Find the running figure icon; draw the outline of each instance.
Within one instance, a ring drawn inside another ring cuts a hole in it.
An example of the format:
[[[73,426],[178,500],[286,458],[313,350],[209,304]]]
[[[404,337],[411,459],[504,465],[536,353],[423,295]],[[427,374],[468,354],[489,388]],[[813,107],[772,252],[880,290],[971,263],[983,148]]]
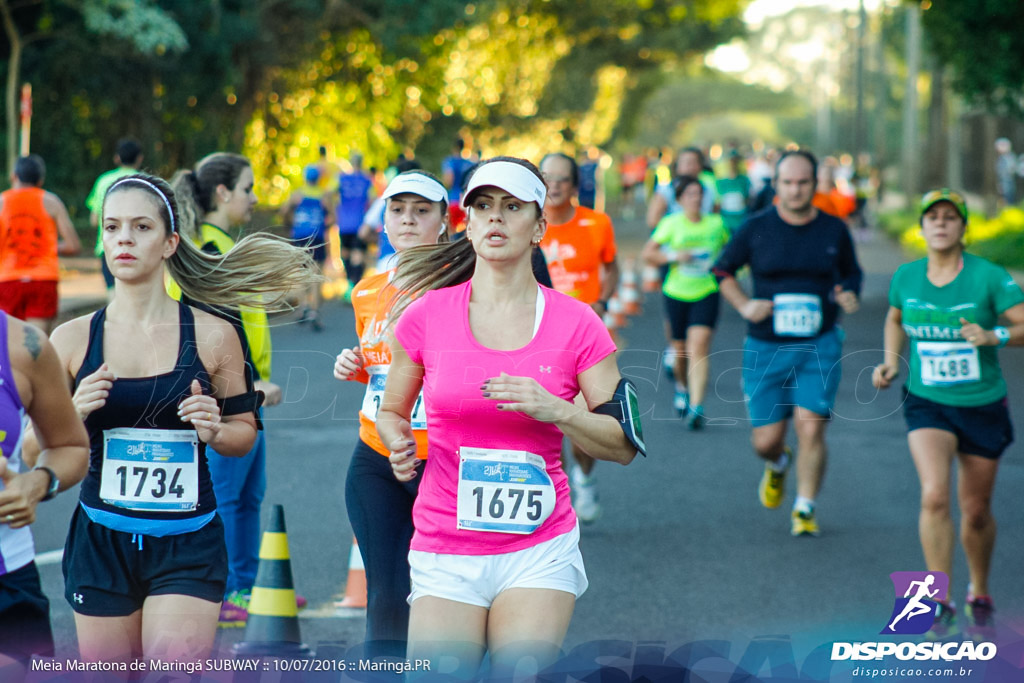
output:
[[[895,624],[905,618],[909,621],[915,617],[932,611],[933,607],[923,602],[923,598],[934,598],[940,589],[928,590],[935,582],[935,574],[928,574],[923,581],[912,581],[908,587],[903,597],[910,599],[896,618],[888,626],[889,630],[895,632]],[[916,589],[916,593],[911,597],[910,593]]]

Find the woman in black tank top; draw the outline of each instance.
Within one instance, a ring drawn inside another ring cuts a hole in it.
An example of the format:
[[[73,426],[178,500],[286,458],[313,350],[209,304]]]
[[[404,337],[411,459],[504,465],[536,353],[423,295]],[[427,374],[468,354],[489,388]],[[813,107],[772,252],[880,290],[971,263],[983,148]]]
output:
[[[115,182],[104,199],[101,231],[107,263],[115,278],[115,298],[103,311],[68,322],[53,333],[53,341],[74,391],[74,404],[89,433],[91,450],[89,470],[71,526],[64,559],[67,600],[74,610],[82,659],[129,662],[135,658],[192,661],[206,657],[212,648],[227,569],[222,522],[218,517],[206,459],[207,445],[223,456],[242,456],[251,448],[257,433],[256,413],[262,394],[247,392],[244,353],[231,323],[173,300],[164,289],[165,266],[191,299],[215,305],[249,303],[313,278],[313,269],[302,251],[268,238],[256,238],[243,255],[207,256],[178,234],[179,218],[173,192],[161,178],[137,174]],[[247,282],[246,291],[239,292],[235,282]],[[252,273],[264,273],[253,282]]]

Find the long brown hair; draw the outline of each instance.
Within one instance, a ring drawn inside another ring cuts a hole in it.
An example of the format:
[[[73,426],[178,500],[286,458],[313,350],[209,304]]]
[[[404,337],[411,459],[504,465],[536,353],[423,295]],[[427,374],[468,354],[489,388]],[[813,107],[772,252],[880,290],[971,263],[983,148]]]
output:
[[[183,235],[175,252],[166,262],[166,267],[185,295],[195,301],[216,306],[237,307],[243,305],[273,310],[287,310],[291,308],[285,299],[292,290],[300,290],[321,279],[315,264],[305,249],[294,246],[287,241],[269,234],[253,234],[242,239],[223,256],[201,251],[188,236]],[[120,179],[105,193],[104,204],[114,193],[132,190],[142,191],[154,198],[158,213],[168,235],[182,227],[183,221],[175,194],[167,182],[158,177],[140,173]]]
[[[470,240],[466,237],[453,242],[413,247],[400,253],[393,283],[398,293],[393,297],[389,318],[389,325],[393,324],[412,301],[428,291],[458,285],[469,281],[475,273],[476,253]],[[474,173],[487,164],[500,161],[516,163],[530,170],[543,184],[543,177],[537,167],[528,160],[507,156],[498,156],[483,161],[476,165],[464,181],[468,185]],[[538,219],[544,209],[537,204]],[[466,197],[466,204],[472,198]]]

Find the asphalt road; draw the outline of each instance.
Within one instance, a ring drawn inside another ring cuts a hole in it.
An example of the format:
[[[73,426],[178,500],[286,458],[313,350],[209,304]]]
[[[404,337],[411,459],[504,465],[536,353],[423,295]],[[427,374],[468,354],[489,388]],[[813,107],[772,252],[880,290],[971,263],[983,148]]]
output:
[[[903,257],[889,242],[873,241],[858,245],[867,276],[861,311],[843,321],[847,336],[835,421],[829,428],[830,465],[817,511],[823,534],[818,538],[791,538],[788,515],[796,483],[790,478],[786,503],[776,511],[762,508],[755,493],[762,468],[749,446],[749,428],[739,386],[743,324],[725,303],[715,340],[707,428],[698,434],[686,431],[671,409],[672,386],[659,369],[663,339],[660,295],[647,294],[643,313],[624,330],[619,366],[640,385],[650,455],[625,468],[602,462],[597,471],[604,517],[582,530],[582,546],[591,586],[578,603],[564,649],[575,657],[575,671],[589,671],[601,663],[632,678],[679,680],[676,670],[659,668],[668,653],[702,660],[693,667],[704,681],[727,681],[738,671],[786,681],[802,672],[818,679],[829,678],[827,649],[835,641],[875,641],[893,606],[892,571],[924,569],[917,533],[919,486],[907,449],[898,389],[877,395],[870,385],[870,368],[878,362],[889,277]],[[300,621],[304,639],[323,656],[337,656],[362,641],[362,615],[338,613],[332,603],[344,588],[352,533],[345,513],[343,481],[357,433],[361,385],[339,383],[330,376],[335,353],[355,343],[352,309],[335,300],[326,304],[325,331],[319,334],[284,320],[274,332],[274,380],[285,388],[284,404],[267,411],[268,483],[263,519],[273,503],[285,506],[296,589],[311,602]],[[1024,680],[1024,528],[1024,454],[1019,442],[1004,455],[993,505],[1000,528],[990,579],[1001,633],[999,667],[1010,661]],[[49,596],[60,658],[75,655],[73,619],[64,598],[60,567],[52,553],[43,555],[42,577]],[[61,549],[76,495],[68,492],[44,507],[35,531],[38,552]],[[1024,352],[1014,349],[1001,352],[1013,407],[1024,405]],[[644,234],[638,223],[619,224],[624,254],[637,253]],[[968,578],[959,548],[952,582],[954,598],[962,604]],[[242,629],[221,630],[217,647],[224,650],[242,638]],[[851,680],[852,662],[842,662],[831,671],[831,680]],[[1004,680],[1003,674],[991,669],[967,680]]]

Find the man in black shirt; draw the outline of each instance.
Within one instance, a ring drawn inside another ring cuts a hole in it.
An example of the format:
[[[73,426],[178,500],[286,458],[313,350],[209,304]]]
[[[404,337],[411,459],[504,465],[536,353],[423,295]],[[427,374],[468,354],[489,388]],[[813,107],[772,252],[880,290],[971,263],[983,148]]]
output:
[[[862,277],[851,238],[844,222],[812,207],[817,165],[813,155],[804,151],[791,151],[781,156],[776,166],[774,184],[779,203],[751,216],[726,247],[714,268],[722,295],[748,322],[748,335],[744,344],[743,385],[753,429],[752,442],[755,452],[767,462],[759,489],[760,502],[769,508],[779,507],[785,495],[785,477],[792,460],[797,462],[797,495],[791,518],[793,535],[819,535],[814,501],[822,483],[827,457],[825,434],[839,382],[842,334],[836,323],[840,309],[849,314],[857,310]],[[734,278],[737,270],[749,264],[752,278],[753,296],[748,296]],[[797,458],[785,444],[789,420],[793,419],[798,442]]]

